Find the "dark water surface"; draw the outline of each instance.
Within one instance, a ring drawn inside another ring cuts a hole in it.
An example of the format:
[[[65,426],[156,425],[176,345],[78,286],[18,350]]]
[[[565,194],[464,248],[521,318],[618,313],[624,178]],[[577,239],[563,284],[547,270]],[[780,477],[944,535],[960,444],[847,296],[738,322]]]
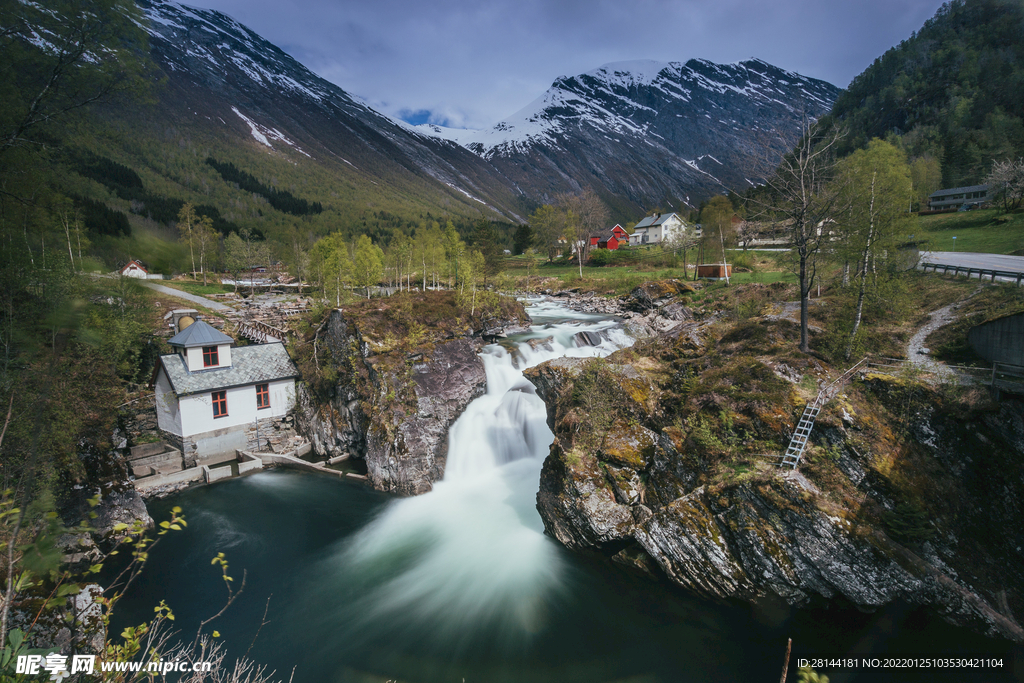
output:
[[[1006,659],[1004,670],[828,671],[832,683],[859,681],[1016,681],[1024,670],[1021,647],[979,637],[901,605],[868,616],[852,610],[798,611],[779,606],[724,605],[705,601],[597,559],[569,553],[547,538],[541,542],[560,568],[557,580],[532,595],[530,585],[516,587],[514,603],[474,601],[474,588],[460,570],[479,571],[471,554],[435,569],[447,575],[427,581],[430,593],[381,609],[381,585],[398,592],[416,589],[399,583],[419,557],[417,547],[444,542],[427,531],[366,563],[347,566],[353,545],[370,522],[396,501],[358,484],[295,471],[272,471],[197,488],[150,504],[151,515],[159,522],[174,504],[183,508],[188,528],[162,538],[137,585],[118,608],[114,628],[151,619],[154,605],[166,599],[184,636],[190,638],[200,621],[218,612],[227,596],[218,569],[209,562],[220,551],[226,555],[237,586],[246,572],[245,594],[208,629],[219,629],[232,657],[244,654],[275,669],[283,681],[293,673],[296,683],[411,681],[622,682],[637,683],[778,681],[787,637],[794,638],[794,659],[812,653],[932,654],[989,653]],[[269,622],[255,638],[269,597]],[[442,603],[421,611],[420,605],[439,595]],[[796,680],[794,663],[788,681]]]

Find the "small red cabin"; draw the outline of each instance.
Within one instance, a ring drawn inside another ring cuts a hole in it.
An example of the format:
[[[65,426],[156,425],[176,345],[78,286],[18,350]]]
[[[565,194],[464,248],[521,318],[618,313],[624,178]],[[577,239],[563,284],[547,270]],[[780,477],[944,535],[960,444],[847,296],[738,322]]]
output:
[[[590,246],[602,249],[616,250],[622,244],[628,244],[629,240],[629,234],[618,224],[606,233],[599,233],[590,235]]]

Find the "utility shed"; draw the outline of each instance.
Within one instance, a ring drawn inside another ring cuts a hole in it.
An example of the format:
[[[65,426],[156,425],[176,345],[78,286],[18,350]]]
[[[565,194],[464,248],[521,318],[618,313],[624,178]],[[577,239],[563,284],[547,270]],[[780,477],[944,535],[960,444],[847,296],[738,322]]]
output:
[[[168,341],[176,353],[160,356],[153,379],[159,428],[170,443],[180,449],[187,467],[196,462],[209,462],[234,454],[234,450],[247,448],[247,430],[256,423],[269,430],[279,426],[277,422],[291,411],[295,403],[295,379],[300,374],[281,343],[267,344],[232,348],[234,340],[199,319]]]
[[[1024,366],[1024,313],[1019,313],[998,318],[974,327],[968,332],[968,342],[977,354],[987,360],[995,363]]]

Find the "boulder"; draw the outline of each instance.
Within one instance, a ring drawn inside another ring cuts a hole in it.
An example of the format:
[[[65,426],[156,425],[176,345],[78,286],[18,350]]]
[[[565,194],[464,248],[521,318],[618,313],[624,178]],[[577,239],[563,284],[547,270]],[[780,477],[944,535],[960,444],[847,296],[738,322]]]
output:
[[[591,331],[580,331],[572,337],[578,347],[587,346],[599,346],[603,341],[599,334]]]

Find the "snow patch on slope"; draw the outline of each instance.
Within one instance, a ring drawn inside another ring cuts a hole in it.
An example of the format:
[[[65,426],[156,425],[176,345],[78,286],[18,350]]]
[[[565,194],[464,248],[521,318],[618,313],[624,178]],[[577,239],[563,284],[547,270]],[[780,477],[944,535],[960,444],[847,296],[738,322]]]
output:
[[[305,156],[310,157],[310,155],[276,129],[267,127],[257,123],[240,112],[236,107],[232,106],[232,111],[244,121],[250,128],[251,133],[254,139],[269,148],[274,149],[269,139],[278,140],[290,146],[297,151]]]

